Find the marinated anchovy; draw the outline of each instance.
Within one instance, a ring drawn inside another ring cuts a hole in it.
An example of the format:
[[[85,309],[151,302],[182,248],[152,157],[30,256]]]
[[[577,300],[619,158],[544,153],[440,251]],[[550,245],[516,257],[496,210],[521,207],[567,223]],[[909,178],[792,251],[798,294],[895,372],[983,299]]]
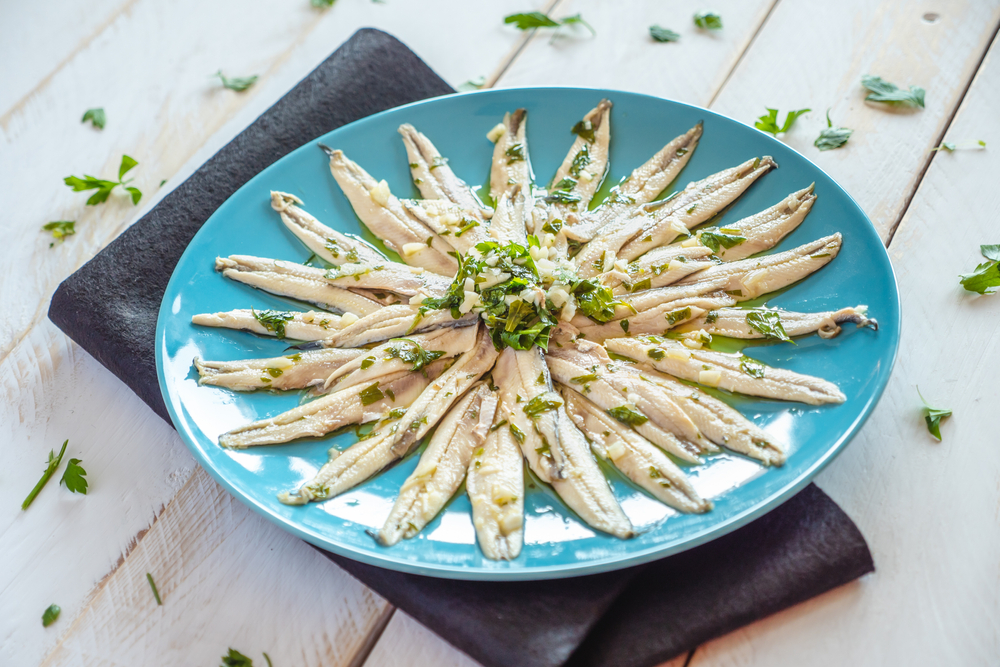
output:
[[[598,456],[610,462],[631,480],[660,501],[682,512],[691,513],[702,513],[712,509],[712,503],[702,498],[693,487],[680,468],[661,450],[629,427],[613,418],[595,404],[574,391],[562,386],[561,393],[566,401],[568,412],[576,424],[589,440],[592,448]]]
[[[581,338],[593,342],[600,343],[610,338],[655,334],[663,334],[688,322],[702,320],[706,314],[734,304],[735,300],[723,291],[667,302],[641,310],[638,315],[633,315],[601,324],[591,322],[583,324],[578,330]]]
[[[322,309],[358,315],[366,315],[381,309],[381,304],[376,300],[350,290],[332,285],[326,279],[324,270],[292,262],[241,255],[233,255],[227,258],[220,257],[216,259],[216,269],[225,277],[274,294],[314,304]]]
[[[347,289],[381,291],[409,297],[419,294],[438,296],[443,295],[451,282],[445,277],[425,270],[421,267],[413,267],[395,262],[384,261],[377,264],[346,263],[325,271],[324,277],[330,284]]]
[[[326,312],[308,311],[304,312],[243,309],[226,312],[199,314],[192,317],[192,323],[196,325],[245,331],[264,336],[274,336],[284,339],[304,341],[316,341],[326,339],[342,325],[343,317]]]
[[[448,160],[441,155],[429,139],[409,124],[402,124],[399,129],[405,145],[413,179],[424,199],[444,199],[452,202],[477,215],[481,218],[486,217],[482,204],[466,183],[456,176],[448,164]]]
[[[523,545],[524,505],[524,483],[523,460],[518,444],[497,411],[495,421],[482,447],[474,450],[468,470],[466,481],[466,488],[471,503],[473,523],[481,550],[486,557],[493,560],[512,560],[519,555]]]
[[[389,424],[377,427],[369,437],[336,454],[319,470],[313,478],[295,491],[279,494],[279,501],[288,504],[301,504],[333,497],[357,485],[388,465],[406,455],[436,424],[466,390],[491,368],[497,356],[488,332],[481,328],[476,347],[464,354],[420,393],[403,416]],[[420,373],[410,373],[411,376],[422,377]]]
[[[817,197],[813,194],[814,184],[808,187],[793,193],[775,205],[759,213],[721,227],[706,228],[699,231],[698,240],[704,245],[711,246],[716,255],[724,261],[732,261],[742,259],[774,247],[788,234],[800,225],[813,206]]]
[[[504,194],[511,194],[515,187],[520,187],[524,191],[530,191],[534,180],[531,168],[526,137],[527,113],[523,108],[505,114],[502,123],[492,130],[489,136],[494,143],[490,180],[490,196],[497,202]]]
[[[519,187],[514,187],[510,193],[506,193],[500,197],[489,230],[491,240],[496,240],[505,243],[513,242],[522,245],[526,245],[525,208],[524,195]]]
[[[457,268],[457,262],[449,253],[455,250],[447,241],[411,214],[398,198],[393,195],[385,181],[378,182],[356,163],[349,159],[339,150],[333,150],[321,145],[330,157],[330,170],[357,215],[363,223],[407,264],[420,267],[447,276],[453,276]]]
[[[380,543],[389,547],[405,538],[412,538],[436,516],[464,481],[473,453],[484,445],[495,415],[497,402],[495,395],[483,383],[471,388],[442,420],[420,458],[416,467],[403,484],[392,509],[377,537]]]
[[[290,354],[271,358],[228,361],[206,361],[196,357],[193,362],[200,376],[198,384],[222,387],[238,391],[252,391],[263,388],[284,390],[301,389],[322,385],[329,375],[345,364],[364,354],[365,350],[331,348]]]
[[[840,325],[844,323],[853,323],[859,328],[869,327],[877,331],[878,325],[876,320],[868,317],[868,306],[860,305],[839,310],[814,313],[803,313],[781,310],[766,311],[758,309],[725,308],[711,309],[707,312],[677,328],[679,332],[703,330],[710,334],[742,339],[755,339],[768,337],[766,333],[750,325],[747,318],[748,314],[769,312],[774,313],[788,338],[816,333],[822,338],[829,339],[837,336],[841,331]]]
[[[580,215],[585,211],[604,178],[609,160],[611,102],[605,99],[589,112],[584,117],[572,130],[578,135],[554,176],[547,199],[557,215],[571,225],[576,223]]]
[[[641,317],[648,311],[666,304],[708,295],[712,295],[714,301],[715,293],[720,291],[729,281],[725,276],[692,284],[676,284],[634,292],[619,299],[620,303],[615,308],[614,321]],[[576,328],[582,330],[593,325],[593,321],[581,314],[577,314],[570,322]],[[734,300],[726,306],[736,304]],[[672,324],[677,324],[681,320],[677,320]],[[712,307],[721,307],[716,304]]]
[[[422,333],[443,328],[456,328],[473,326],[479,321],[477,315],[471,312],[457,319],[453,318],[450,312],[437,310],[421,314],[419,305],[398,304],[384,307],[347,325],[340,328],[316,343],[303,345],[299,349],[310,349],[314,347],[356,347],[416,333]]]
[[[479,243],[489,239],[489,222],[482,219],[477,212],[468,210],[448,200],[421,200],[399,199],[409,214],[440,237],[445,238],[454,249],[463,254]]]
[[[847,399],[836,385],[820,378],[766,366],[743,355],[692,349],[671,339],[615,339],[606,341],[607,350],[652,365],[655,369],[685,380],[742,394],[817,405],[828,403],[842,403]]]
[[[339,232],[325,225],[301,208],[302,200],[291,194],[278,191],[271,191],[271,206],[280,216],[283,223],[312,252],[325,261],[335,265],[351,262],[360,262],[373,265],[388,261],[385,256],[362,239]]]
[[[702,284],[717,289],[716,284],[721,279],[725,279],[726,283],[723,289],[740,301],[750,300],[785,287],[805,278],[830,262],[837,256],[842,245],[842,237],[839,232],[790,250],[770,255],[719,264],[698,273],[690,275],[678,282],[677,286]]]

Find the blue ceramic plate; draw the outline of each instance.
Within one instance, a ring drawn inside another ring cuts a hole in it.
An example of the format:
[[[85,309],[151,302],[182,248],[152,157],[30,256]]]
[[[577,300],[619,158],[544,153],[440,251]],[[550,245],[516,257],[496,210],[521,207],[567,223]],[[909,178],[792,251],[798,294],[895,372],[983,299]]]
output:
[[[215,212],[191,243],[177,265],[162,302],[156,335],[156,358],[160,387],[176,428],[199,462],[226,488],[254,510],[294,534],[324,549],[386,568],[449,578],[496,580],[556,578],[610,570],[664,557],[720,536],[769,511],[801,489],[848,443],[872,410],[889,378],[898,346],[900,321],[897,289],[887,254],[870,220],[842,188],[809,160],[770,136],[711,111],[653,97],[615,91],[565,88],[533,88],[486,91],[438,98],[390,110],[340,128],[296,150],[253,178]],[[701,515],[680,515],[644,494],[615,472],[606,470],[623,508],[642,534],[628,541],[596,533],[571,515],[550,489],[535,483],[527,490],[524,549],[515,562],[486,561],[476,545],[467,496],[459,495],[416,537],[389,548],[378,545],[367,532],[380,528],[402,483],[416,465],[419,451],[343,496],[302,507],[280,505],[275,494],[301,485],[326,461],[329,447],[345,448],[357,440],[354,432],[303,442],[231,452],[218,446],[217,437],[233,427],[294,408],[302,400],[298,392],[241,394],[197,384],[192,358],[226,360],[280,355],[287,344],[241,332],[194,327],[193,314],[251,307],[288,309],[301,307],[223,278],[214,269],[215,257],[241,253],[304,262],[311,254],[283,226],[269,204],[270,189],[292,192],[304,200],[306,209],[327,224],[345,232],[362,233],[362,227],[331,176],[319,141],[342,150],[377,178],[385,178],[396,195],[415,196],[397,126],[409,121],[433,140],[457,174],[471,184],[487,183],[493,145],[484,136],[509,109],[527,107],[530,156],[540,183],[550,179],[574,138],[568,129],[603,97],[613,100],[610,182],[615,183],[673,138],[703,119],[705,130],[701,143],[673,189],[758,155],[772,155],[781,167],[765,176],[720,217],[732,222],[772,205],[790,193],[815,181],[818,200],[810,215],[777,249],[786,249],[840,230],[845,244],[837,259],[813,276],[771,299],[769,305],[810,312],[866,304],[881,326],[877,332],[848,325],[838,338],[805,337],[791,344],[754,346],[747,352],[765,363],[823,377],[838,384],[848,398],[842,405],[816,407],[764,400],[726,399],[757,424],[791,447],[786,466],[767,470],[736,454],[716,455],[689,472],[699,492],[715,501],[714,511]]]

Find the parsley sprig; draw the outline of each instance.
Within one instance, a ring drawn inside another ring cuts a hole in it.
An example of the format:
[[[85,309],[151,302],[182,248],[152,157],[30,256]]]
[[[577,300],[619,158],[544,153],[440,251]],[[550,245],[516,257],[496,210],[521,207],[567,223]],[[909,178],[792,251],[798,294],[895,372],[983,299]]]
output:
[[[866,101],[880,102],[895,105],[900,105],[924,108],[925,104],[925,90],[918,86],[910,86],[908,90],[902,89],[895,84],[887,81],[878,76],[863,75],[860,84],[870,92],[865,98]]]
[[[55,240],[49,245],[50,248],[54,246],[56,241],[61,242],[68,236],[75,234],[75,221],[55,221],[44,224],[42,230],[51,232],[52,236]]]
[[[596,36],[596,32],[593,27],[582,18],[581,13],[556,20],[551,18],[545,14],[535,11],[536,12],[518,13],[506,16],[504,19],[504,24],[514,24],[516,28],[523,31],[532,29],[543,28],[559,28],[563,26],[581,25],[585,27],[591,34]]]
[[[123,180],[125,174],[139,163],[128,155],[122,155],[117,181],[106,180],[87,175],[82,177],[70,176],[64,179],[65,184],[72,188],[74,192],[97,190],[87,201],[87,205],[97,205],[106,201],[115,187],[121,186],[130,194],[133,204],[138,204],[142,196],[141,190],[128,185],[133,179]]]
[[[699,28],[705,29],[716,30],[723,28],[721,16],[713,11],[703,10],[695,13],[693,17],[694,24]]]
[[[962,285],[966,290],[983,295],[995,293],[1000,284],[1000,244],[981,246],[981,253],[988,261],[978,265],[972,273],[960,275]]]
[[[26,510],[31,504],[35,498],[51,477],[59,466],[68,444],[68,438],[62,445],[60,452],[57,457],[51,449],[45,470],[40,480],[32,490],[22,504],[22,510]]]
[[[852,129],[841,127],[833,127],[828,108],[826,114],[827,128],[823,129],[814,143],[815,147],[822,151],[830,150],[839,148],[846,144],[853,132]]]
[[[253,85],[258,80],[258,75],[253,75],[246,77],[226,77],[220,69],[214,76],[219,78],[224,88],[238,92],[243,92]],[[317,6],[313,1],[314,6]]]
[[[942,440],[940,429],[940,423],[942,419],[952,416],[952,410],[948,409],[932,408],[923,397],[918,388],[917,389],[921,401],[924,405],[923,412],[926,425],[928,430],[938,441]]]
[[[106,114],[104,108],[91,108],[86,111],[82,118],[81,123],[85,123],[89,120],[94,128],[99,129],[104,129],[106,122]]]
[[[780,133],[787,133],[791,128],[798,117],[812,110],[808,108],[788,112],[783,125],[779,126],[777,123],[778,109],[766,108],[768,113],[758,118],[753,127],[776,136]]]
[[[649,26],[650,37],[657,42],[676,42],[680,40],[680,35],[672,30],[663,27],[657,24]]]

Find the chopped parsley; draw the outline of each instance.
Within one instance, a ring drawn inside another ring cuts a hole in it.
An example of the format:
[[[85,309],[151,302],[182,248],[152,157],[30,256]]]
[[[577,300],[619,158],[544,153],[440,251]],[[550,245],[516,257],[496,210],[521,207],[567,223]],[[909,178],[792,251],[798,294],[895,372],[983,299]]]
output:
[[[773,310],[754,310],[747,313],[746,318],[746,323],[751,329],[760,333],[766,338],[794,343],[785,331],[778,312]]]
[[[525,436],[523,432],[517,426],[513,424],[509,424],[509,429],[512,435],[522,444],[525,440]]]
[[[75,234],[75,221],[53,221],[43,225],[42,230],[50,232],[55,240],[49,246],[50,248],[54,246],[56,241],[62,242],[68,236]]]
[[[533,398],[524,405],[523,411],[530,419],[537,419],[542,413],[554,410],[563,405],[563,401],[558,398],[553,392],[546,392]]]
[[[494,425],[490,428],[490,432],[494,432],[500,428],[504,425],[507,424],[507,420],[502,420]],[[477,451],[477,455],[481,455],[483,451],[483,448],[481,448]]]
[[[57,469],[58,469],[68,444],[68,438],[62,445],[60,452],[57,457],[51,449],[46,467],[39,481],[29,494],[22,504],[22,510],[26,510]]]
[[[699,234],[699,240],[701,244],[710,249],[715,253],[719,253],[720,247],[728,249],[744,243],[747,238],[737,233],[727,233],[721,230],[708,230],[704,231]],[[737,232],[740,230],[727,230],[730,232]]]
[[[647,422],[648,418],[636,409],[625,406],[614,407],[606,411],[618,421],[631,426],[638,426]]]
[[[966,290],[984,295],[995,293],[1000,284],[1000,244],[996,245],[981,245],[981,253],[988,261],[978,265],[971,274],[960,274],[961,284]]]
[[[412,364],[411,371],[417,371],[421,370],[426,366],[444,355],[444,351],[426,351],[416,342],[412,340],[403,338],[388,348],[387,353],[386,360],[397,358],[406,363]]]
[[[374,356],[370,356],[363,359],[360,364],[360,369],[365,370],[373,366],[376,360]]]
[[[815,147],[822,151],[830,150],[839,148],[846,144],[853,132],[851,129],[840,127],[833,127],[829,114],[829,110],[827,110],[826,117],[828,123],[827,128],[822,130],[820,134],[814,143]]]
[[[274,333],[277,339],[284,339],[286,335],[286,323],[294,318],[294,313],[285,311],[280,311],[269,309],[257,312],[251,307],[251,313],[258,323],[268,331]]]
[[[539,28],[558,28],[562,26],[573,25],[582,25],[588,29],[592,34],[596,35],[594,29],[584,20],[580,14],[569,16],[559,20],[555,20],[540,12],[536,12],[519,13],[506,16],[504,19],[504,24],[514,24],[520,31]]]
[[[42,619],[42,623],[43,627],[48,627],[54,623],[58,618],[61,612],[61,608],[57,604],[52,604],[43,612]]]
[[[721,29],[723,26],[721,16],[713,11],[699,11],[693,15],[694,24],[699,28],[705,29],[716,30]]]
[[[81,177],[71,176],[64,178],[64,183],[75,192],[98,190],[87,200],[86,205],[97,205],[106,201],[115,187],[120,186],[128,192],[134,205],[138,203],[142,196],[141,191],[134,187],[126,185],[134,179],[123,180],[125,174],[137,165],[137,161],[127,155],[122,155],[117,181],[101,179],[88,175]]]
[[[861,85],[871,92],[865,97],[865,101],[881,102],[896,105],[901,105],[924,108],[925,104],[925,90],[917,86],[910,86],[908,90],[901,89],[895,84],[887,81],[878,76],[864,75],[861,79]]]
[[[662,360],[665,356],[665,352],[662,348],[654,347],[647,351],[647,356],[654,360]]]
[[[591,373],[583,375],[579,376],[576,376],[570,379],[570,382],[576,384],[584,384],[598,379],[598,375],[595,373]]]
[[[554,235],[558,233],[561,229],[563,225],[563,221],[560,219],[554,219],[547,222],[542,227],[543,231]]]
[[[360,391],[359,396],[363,405],[366,406],[370,405],[382,399],[385,395],[379,388],[379,381],[378,381]]]
[[[666,314],[665,317],[668,327],[672,327],[679,322],[681,322],[691,318],[692,312],[690,307],[685,307],[685,308],[672,311]]]
[[[525,148],[523,144],[519,143],[515,143],[505,150],[505,154],[508,158],[507,163],[509,165],[517,162],[526,160]]]
[[[586,119],[582,119],[574,125],[571,131],[586,141],[592,144],[595,139],[594,129],[592,121]]]
[[[153,578],[151,574],[147,572],[146,577],[158,606],[162,606],[162,601],[156,585]]]
[[[576,186],[578,182],[577,180],[567,176],[562,179],[552,187],[556,190],[572,190]],[[561,222],[560,225],[561,228]]]
[[[246,77],[226,77],[220,69],[214,76],[219,78],[224,88],[238,92],[243,92],[253,85],[258,79],[258,75],[253,75]],[[315,7],[316,0],[312,0]]]
[[[544,199],[545,202],[550,203],[573,204],[581,201],[581,196],[564,190],[555,190],[547,195]]]
[[[768,113],[762,116],[754,123],[754,127],[764,132],[770,133],[775,136],[780,133],[785,133],[789,131],[798,117],[812,110],[808,108],[787,112],[783,125],[779,126],[777,123],[777,118],[779,111],[776,109],[766,108]]]
[[[583,144],[578,152],[574,157],[570,167],[569,172],[574,178],[579,178],[581,171],[591,163],[591,158],[588,144]]]
[[[952,410],[933,408],[927,404],[917,388],[918,393],[924,406],[923,411],[925,422],[928,430],[938,441],[942,440],[940,429],[940,423],[942,419],[952,416]]]
[[[677,42],[680,38],[679,34],[671,30],[655,24],[649,27],[649,31],[652,39],[658,42]]]
[[[106,114],[104,108],[91,108],[86,111],[82,118],[81,123],[85,123],[89,120],[94,128],[99,129],[104,129],[106,122]]]
[[[479,76],[460,84],[457,88],[457,92],[465,92],[478,90],[483,88],[486,84],[486,80],[484,76]]]
[[[761,379],[765,377],[765,366],[761,363],[751,358],[741,354],[740,365],[742,372],[754,378]]]
[[[252,661],[249,657],[230,647],[227,654],[221,658],[222,662],[222,667],[253,667]],[[320,6],[315,4],[317,0],[313,0],[314,6]]]
[[[620,325],[622,329],[626,334],[628,333],[630,324],[628,319],[624,319],[620,320]]]

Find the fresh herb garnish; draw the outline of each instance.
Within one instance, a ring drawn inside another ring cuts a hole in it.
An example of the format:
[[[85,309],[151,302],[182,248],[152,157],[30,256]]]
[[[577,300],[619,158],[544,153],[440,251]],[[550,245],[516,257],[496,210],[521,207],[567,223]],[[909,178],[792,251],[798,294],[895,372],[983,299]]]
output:
[[[757,379],[762,379],[765,375],[765,366],[761,363],[749,357],[742,355],[740,361],[741,370],[746,374]]]
[[[75,234],[75,221],[54,221],[45,224],[42,228],[45,231],[50,231],[55,240],[61,242],[68,236]],[[52,247],[56,244],[54,240],[48,247]]]
[[[840,127],[833,127],[828,108],[826,115],[828,125],[826,129],[823,129],[818,137],[814,142],[814,146],[823,151],[835,149],[839,148],[846,144],[853,132],[851,129]]]
[[[85,123],[89,120],[94,128],[103,129],[106,123],[106,114],[104,108],[91,108],[86,111],[82,118],[81,123]]]
[[[64,483],[69,491],[86,495],[88,491],[88,482],[85,477],[87,471],[80,465],[81,459],[71,458],[68,463],[59,483]]]
[[[960,274],[961,284],[966,290],[984,295],[995,293],[1000,284],[1000,245],[981,245],[981,253],[988,261],[978,265],[971,274]]]
[[[746,316],[746,322],[750,328],[762,334],[767,338],[788,342],[795,344],[787,334],[784,329],[778,312],[773,310],[756,310],[748,312]]]
[[[525,161],[526,157],[524,144],[519,143],[515,143],[506,149],[505,154],[508,158],[507,163],[509,165],[519,161]]]
[[[925,90],[917,86],[912,86],[907,90],[903,90],[893,83],[886,81],[879,76],[865,75],[861,77],[861,85],[871,92],[865,97],[865,101],[881,102],[896,105],[905,105],[923,108],[925,104]]]
[[[359,396],[363,405],[366,406],[370,405],[382,399],[385,395],[379,388],[379,381],[376,382],[360,391]]]
[[[657,42],[674,42],[679,41],[681,35],[671,30],[655,24],[649,27],[650,36]]]
[[[668,313],[665,316],[668,328],[672,327],[679,322],[681,322],[691,318],[692,312],[690,307],[686,307],[681,309],[675,310]]]
[[[966,149],[980,150],[986,148],[986,141],[980,140],[974,143],[970,142],[962,144],[958,144],[951,142],[947,142],[943,141],[938,147],[931,149],[931,152],[934,152],[943,150],[949,152]]]
[[[246,77],[226,77],[220,69],[215,75],[220,79],[224,88],[239,92],[245,91],[257,81],[258,76],[254,75]],[[313,5],[316,6],[317,0],[312,0]]]
[[[60,452],[57,457],[51,449],[45,470],[39,481],[29,494],[22,504],[22,510],[26,510],[57,469],[60,464],[68,443],[68,438],[62,445]]]
[[[523,432],[517,426],[513,424],[509,424],[509,429],[512,435],[521,443],[525,442],[525,436]]]
[[[523,411],[530,419],[536,419],[542,413],[556,409],[563,405],[563,401],[558,398],[553,392],[546,392],[533,398],[524,405]]]
[[[412,364],[411,371],[418,371],[444,355],[444,351],[427,351],[415,341],[408,339],[400,339],[387,350],[386,360],[397,358],[406,363]]]
[[[917,387],[918,395],[925,407],[923,409],[924,417],[928,430],[938,441],[942,440],[940,429],[940,423],[942,419],[952,416],[952,410],[932,408],[923,397]]]
[[[230,647],[227,654],[221,658],[222,662],[222,667],[253,667],[252,659]]]
[[[615,307],[623,303],[614,297],[611,289],[601,285],[595,278],[579,281],[573,289],[573,293],[576,297],[578,302],[578,311],[595,322],[605,323],[613,319],[615,315]]]
[[[666,353],[663,349],[656,347],[652,347],[647,352],[647,356],[652,359],[658,361],[664,358]]]
[[[589,143],[593,143],[595,138],[593,123],[590,120],[582,119],[575,124],[571,130],[571,132],[577,135]]]
[[[578,152],[574,157],[569,170],[570,174],[575,178],[579,178],[581,171],[590,164],[591,160],[588,144],[583,144]]]
[[[494,432],[504,425],[507,424],[507,420],[502,420],[494,425],[490,428],[490,432]],[[482,454],[484,450],[481,447],[476,453],[477,456]]]
[[[484,75],[468,80],[458,86],[456,90],[460,92],[464,92],[473,91],[481,89],[485,86],[486,82]]]
[[[620,320],[620,325],[622,329],[626,334],[628,333],[630,324],[628,319],[624,319]]]
[[[638,411],[627,406],[621,406],[608,409],[607,412],[618,421],[631,426],[638,426],[647,422],[648,418]]]
[[[286,322],[291,321],[294,317],[294,313],[285,311],[280,311],[269,309],[257,312],[251,307],[251,313],[258,323],[268,331],[273,332],[278,340],[284,339],[286,334]]]
[[[693,19],[695,25],[700,28],[705,29],[717,30],[723,27],[721,16],[713,11],[707,11],[703,10],[694,14]]]
[[[553,186],[553,190],[571,190],[577,185],[578,181],[568,176],[562,179]],[[561,221],[560,226],[561,228]]]
[[[785,133],[789,131],[798,117],[812,110],[808,108],[788,112],[785,119],[784,124],[779,127],[777,123],[777,118],[779,111],[776,109],[766,108],[768,113],[762,116],[755,122],[754,127],[760,130],[771,134],[775,136],[780,133]]]
[[[563,225],[563,221],[560,219],[555,219],[546,222],[542,227],[543,231],[554,235],[558,233],[561,229]]]
[[[552,203],[573,204],[581,201],[581,196],[577,194],[569,192],[565,190],[555,190],[547,195],[544,199],[545,202]]]
[[[61,608],[57,604],[52,604],[43,612],[42,619],[43,627],[48,627],[54,623],[58,618],[61,612]]]
[[[360,366],[361,370],[366,370],[372,366],[373,366],[376,360],[374,356],[370,356],[365,358],[361,361]]]
[[[123,155],[121,161],[119,170],[118,181],[113,181],[101,179],[88,175],[81,177],[71,176],[64,178],[64,183],[76,192],[92,190],[98,190],[87,201],[87,205],[95,205],[105,202],[115,187],[121,185],[130,195],[134,205],[138,203],[142,195],[141,191],[134,187],[126,185],[134,179],[122,180],[125,174],[139,163],[127,155]]]
[[[156,585],[151,574],[147,572],[146,577],[151,588],[154,597],[158,605],[162,606],[162,601]]]
[[[576,384],[585,384],[592,381],[596,380],[599,376],[595,373],[592,373],[583,375],[579,376],[576,376],[570,379],[570,382]]]
[[[506,16],[504,19],[504,24],[515,24],[518,30],[524,30],[547,27],[559,27],[560,23],[550,18],[544,14],[536,11],[536,12],[519,13]]]
[[[744,243],[747,238],[739,234],[727,233],[720,230],[707,230],[702,232],[699,236],[700,243],[710,249],[715,253],[719,253],[720,247],[728,249]]]

